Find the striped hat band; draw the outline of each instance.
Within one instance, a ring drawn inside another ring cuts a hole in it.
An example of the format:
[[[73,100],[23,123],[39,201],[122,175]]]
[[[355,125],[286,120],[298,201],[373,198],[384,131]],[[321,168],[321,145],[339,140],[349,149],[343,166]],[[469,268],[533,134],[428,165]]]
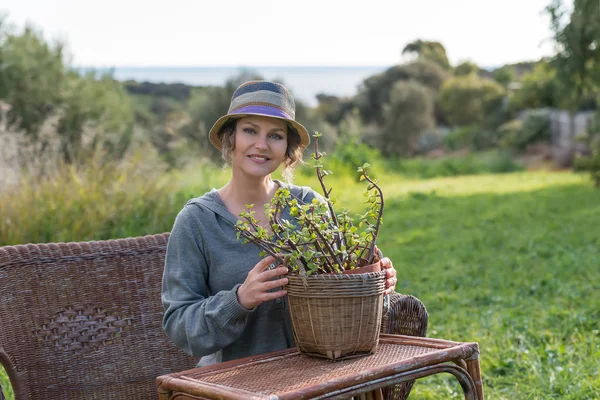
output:
[[[219,149],[221,149],[220,129],[230,118],[238,118],[249,115],[257,115],[271,117],[287,121],[298,133],[301,139],[301,146],[304,148],[309,144],[310,140],[308,133],[305,127],[295,121],[295,103],[293,97],[287,88],[278,83],[266,81],[249,81],[239,86],[233,94],[227,115],[220,118],[214,124],[209,133],[209,140]]]

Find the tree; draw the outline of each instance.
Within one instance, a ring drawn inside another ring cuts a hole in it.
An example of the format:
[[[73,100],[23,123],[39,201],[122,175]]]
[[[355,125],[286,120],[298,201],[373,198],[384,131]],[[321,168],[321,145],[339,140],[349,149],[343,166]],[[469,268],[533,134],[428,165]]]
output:
[[[432,90],[417,82],[411,81],[399,81],[394,84],[390,93],[390,98],[388,103],[384,105],[383,113],[385,120],[382,132],[377,138],[377,146],[384,155],[412,155],[418,151],[418,140],[421,135],[435,126],[434,111],[434,98]]]
[[[195,89],[192,91],[188,105],[188,112],[190,116],[190,122],[180,129],[180,133],[188,142],[192,148],[198,150],[198,157],[204,157],[216,161],[221,157],[221,153],[212,145],[208,139],[208,133],[214,122],[220,117],[227,113],[232,93],[225,88],[221,87],[208,87],[210,88]]]
[[[464,76],[473,74],[477,74],[479,70],[479,68],[475,63],[468,61],[464,61],[455,67],[454,71],[454,75],[457,76]]]
[[[61,107],[58,113],[59,117],[57,130],[60,140],[60,147],[63,160],[68,163],[82,162],[96,150],[104,151],[106,157],[117,159],[121,158],[131,143],[133,131],[134,119],[133,108],[129,97],[121,84],[107,74],[97,78],[95,72],[90,71],[83,77],[72,71],[65,76],[62,90]]]
[[[567,12],[561,0],[554,0],[546,9],[550,16],[557,52],[552,62],[562,89],[561,105],[570,111],[571,116],[570,133],[571,138],[568,150],[568,164],[572,159],[575,152],[575,112],[580,109],[587,98],[598,96],[597,91],[600,86],[600,2],[596,0],[574,0],[573,8],[565,25]]]
[[[46,43],[40,33],[30,27],[26,27],[21,35],[8,32],[4,23],[0,29],[0,99],[11,105],[7,118],[7,126],[16,129],[21,129],[36,141],[40,127],[48,117],[61,103],[61,89],[65,72],[65,68],[63,64],[63,43],[57,43],[53,45]]]
[[[406,45],[402,51],[402,54],[411,53],[416,53],[418,58],[428,60],[436,63],[445,69],[450,69],[450,64],[444,46],[440,42],[434,41],[427,41],[417,40]]]
[[[339,98],[339,97],[321,93],[316,95],[318,101],[318,105],[315,111],[319,117],[329,124],[336,125],[340,124],[344,119],[347,114],[352,113],[355,106],[352,99],[344,98]]]
[[[21,34],[8,33],[2,24],[0,34],[0,98],[11,106],[8,116],[7,125],[14,130],[22,130],[29,138],[35,149],[43,151],[47,142],[39,136],[43,125],[51,116],[57,119],[55,134],[58,138],[60,155],[63,161],[70,163],[82,160],[93,151],[100,149],[106,152],[107,157],[120,158],[132,141],[133,113],[129,98],[122,86],[108,75],[97,77],[94,71],[83,77],[65,67],[63,60],[63,46],[60,42],[53,45],[46,44],[42,34],[27,26]],[[36,158],[40,154],[32,154]]]
[[[507,88],[509,84],[515,80],[516,76],[515,71],[511,67],[507,66],[502,67],[497,69],[493,71],[493,79],[504,87]]]
[[[383,115],[383,105],[389,102],[391,90],[395,83],[399,81],[414,81],[430,89],[436,94],[445,79],[449,78],[449,73],[434,62],[421,59],[409,64],[394,66],[381,73],[368,78],[363,83],[362,88],[354,100],[356,106],[359,110],[362,118],[365,123],[374,123],[382,125],[385,119]]]
[[[485,122],[487,118],[500,108],[504,94],[504,89],[497,83],[491,80],[478,77],[477,75],[466,75],[468,76],[453,77],[446,81],[443,85],[440,92],[440,104],[450,123],[456,126],[476,124],[481,124]]]
[[[600,84],[600,2],[596,0],[574,0],[573,7],[567,23],[564,23],[567,12],[561,0],[554,0],[546,9],[551,19],[551,28],[553,32],[557,52],[552,62],[557,74],[557,78],[562,84],[564,96],[563,106],[573,111],[579,108],[586,96],[593,94]]]
[[[561,84],[556,78],[556,70],[550,63],[540,63],[535,65],[533,71],[524,74],[521,79],[521,87],[510,100],[511,107],[515,109],[531,109],[547,107],[558,107],[561,100]]]

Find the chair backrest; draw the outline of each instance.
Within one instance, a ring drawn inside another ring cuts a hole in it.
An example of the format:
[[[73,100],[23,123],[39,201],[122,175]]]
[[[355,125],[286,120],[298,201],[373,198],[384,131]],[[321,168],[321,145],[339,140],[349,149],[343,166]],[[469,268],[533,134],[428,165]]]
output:
[[[157,399],[155,380],[159,375],[193,368],[197,361],[174,346],[161,327],[163,310],[160,299],[161,283],[165,252],[169,233],[125,239],[89,242],[7,246],[0,247],[0,361],[7,371],[17,400],[58,399]]]

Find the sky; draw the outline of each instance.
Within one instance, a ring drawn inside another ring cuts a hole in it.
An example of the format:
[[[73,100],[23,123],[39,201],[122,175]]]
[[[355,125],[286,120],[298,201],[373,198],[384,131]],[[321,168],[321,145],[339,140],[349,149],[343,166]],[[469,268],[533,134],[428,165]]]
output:
[[[388,66],[408,61],[401,53],[405,45],[417,39],[440,41],[445,47],[452,65],[469,60],[483,67],[493,67],[515,62],[536,60],[553,53],[549,19],[542,10],[551,0],[333,0],[169,0],[108,0],[98,1],[74,0],[1,0],[0,10],[18,30],[28,23],[41,30],[47,39],[66,41],[71,65],[91,67],[158,66]]]

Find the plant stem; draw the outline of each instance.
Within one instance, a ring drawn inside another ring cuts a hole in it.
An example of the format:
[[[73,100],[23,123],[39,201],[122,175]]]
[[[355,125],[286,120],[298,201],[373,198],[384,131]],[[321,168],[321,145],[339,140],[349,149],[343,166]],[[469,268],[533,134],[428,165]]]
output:
[[[339,229],[339,225],[330,197],[331,189],[328,191],[324,182],[324,176],[320,167],[317,167],[316,170],[318,179],[322,188],[325,199],[326,197],[328,207],[331,215],[331,219],[335,227]],[[314,158],[318,161],[322,157],[321,154],[318,150],[318,137],[315,137],[315,149]],[[339,248],[342,244],[342,237],[338,236],[336,240]]]
[[[335,252],[332,248],[329,243],[326,239],[322,234],[319,228],[312,220],[308,219],[307,220],[308,222],[314,230],[318,236],[323,242],[328,252],[337,263],[343,268],[343,260],[342,260],[336,256]]]
[[[378,196],[380,199],[378,216],[376,220],[375,228],[372,234],[373,239],[369,247],[368,260],[368,264],[372,264],[374,257],[374,250],[376,239],[377,239],[383,213],[384,204],[384,200],[382,191],[375,181],[374,181],[367,175],[366,170],[363,169],[363,175],[366,180],[374,186],[378,192]]]

